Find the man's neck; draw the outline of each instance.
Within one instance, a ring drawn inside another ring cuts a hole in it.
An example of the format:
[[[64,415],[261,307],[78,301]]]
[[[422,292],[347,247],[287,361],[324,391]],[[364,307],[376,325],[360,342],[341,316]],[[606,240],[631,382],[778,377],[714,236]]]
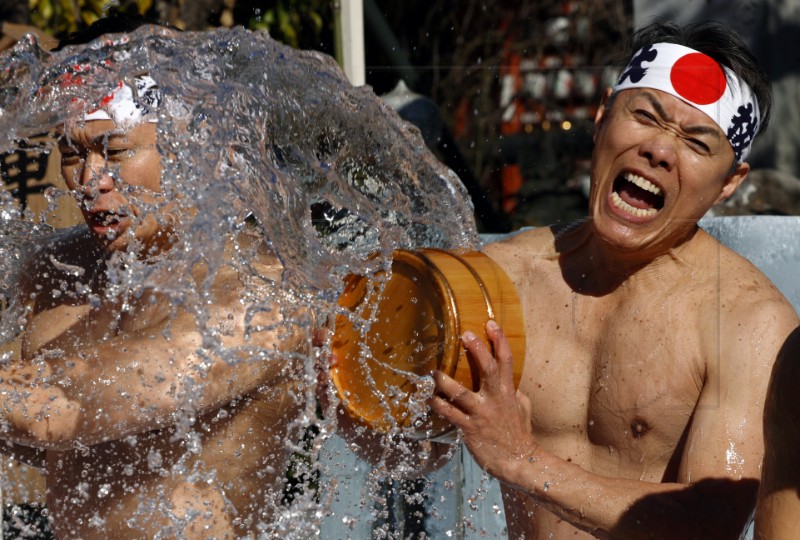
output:
[[[562,275],[571,288],[577,292],[594,296],[602,296],[613,292],[631,280],[647,280],[655,275],[660,281],[671,275],[683,275],[688,268],[692,266],[692,245],[698,229],[694,229],[685,239],[670,246],[665,246],[645,251],[625,251],[615,249],[596,235],[589,222],[585,222],[577,226],[564,231],[555,231],[557,248]]]

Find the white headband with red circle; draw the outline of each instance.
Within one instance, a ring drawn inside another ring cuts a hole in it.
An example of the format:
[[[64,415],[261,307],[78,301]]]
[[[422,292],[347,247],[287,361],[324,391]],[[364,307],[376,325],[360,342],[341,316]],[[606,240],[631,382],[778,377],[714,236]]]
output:
[[[136,94],[135,98],[131,87],[127,84],[120,81],[115,89],[101,100],[99,107],[86,113],[82,119],[86,120],[113,120],[118,127],[130,127],[144,121],[157,122],[157,117],[153,112],[158,106],[161,97],[156,82],[149,76],[143,75],[135,78]]]
[[[721,65],[710,57],[691,48],[671,43],[658,43],[643,48],[635,53],[617,81],[614,92],[634,88],[652,88],[671,94],[705,113],[720,127],[733,148],[737,163],[742,163],[747,156],[760,125],[760,113],[757,100],[750,87],[728,68]]]

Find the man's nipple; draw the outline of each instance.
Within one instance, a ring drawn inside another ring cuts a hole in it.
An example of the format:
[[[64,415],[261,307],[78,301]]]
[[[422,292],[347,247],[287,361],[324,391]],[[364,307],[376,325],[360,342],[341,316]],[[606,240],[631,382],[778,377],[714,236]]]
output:
[[[635,417],[631,422],[631,433],[634,438],[640,438],[650,431],[651,427],[647,422],[639,417]]]

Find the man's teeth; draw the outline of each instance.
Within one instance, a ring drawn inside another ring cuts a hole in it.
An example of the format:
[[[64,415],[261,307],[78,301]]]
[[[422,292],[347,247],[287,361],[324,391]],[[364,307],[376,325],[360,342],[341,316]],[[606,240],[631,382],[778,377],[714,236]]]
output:
[[[658,210],[654,208],[637,208],[624,201],[616,192],[612,192],[611,198],[614,205],[626,212],[637,217],[649,217],[655,215]]]
[[[650,192],[657,195],[661,195],[663,190],[654,184],[646,179],[637,175],[631,173],[627,173],[625,177],[626,180],[636,185],[641,188]]]

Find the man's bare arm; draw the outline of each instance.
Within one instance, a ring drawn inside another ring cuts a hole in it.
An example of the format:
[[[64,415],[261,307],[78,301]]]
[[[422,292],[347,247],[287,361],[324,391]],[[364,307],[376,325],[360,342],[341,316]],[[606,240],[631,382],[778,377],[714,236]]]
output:
[[[743,526],[754,501],[762,449],[760,430],[761,408],[770,366],[783,339],[797,323],[796,315],[787,303],[769,302],[760,309],[752,305],[740,313],[749,320],[732,322],[746,324],[748,343],[738,342],[725,345],[721,353],[722,372],[708,375],[719,381],[719,385],[706,385],[693,420],[676,483],[656,483],[608,477],[592,473],[539,448],[531,429],[530,400],[514,391],[509,350],[499,328],[487,326],[487,334],[492,338],[497,361],[476,336],[467,337],[465,344],[481,371],[482,386],[478,393],[466,392],[454,381],[437,373],[437,385],[449,399],[434,397],[431,403],[434,409],[461,427],[468,448],[480,465],[503,482],[532,497],[555,514],[576,526],[600,537],[617,538],[736,538]]]
[[[800,387],[800,327],[793,332],[780,352],[772,373],[765,408],[764,424],[765,450],[764,463],[756,513],[756,540],[778,540],[800,538],[800,401],[797,394]]]
[[[26,445],[57,449],[68,449],[76,439],[84,444],[92,444],[158,428],[220,406],[264,384],[292,374],[292,352],[306,346],[306,339],[302,329],[289,326],[254,333],[250,341],[244,339],[244,308],[236,295],[223,291],[231,297],[213,305],[214,312],[208,326],[229,325],[222,338],[222,345],[229,350],[237,350],[235,357],[240,361],[230,363],[216,355],[203,352],[209,350],[192,314],[178,309],[176,317],[163,317],[163,322],[153,326],[137,327],[134,319],[130,329],[122,329],[117,335],[69,353],[44,347],[29,361],[12,364],[0,373],[3,380],[0,391],[7,420],[8,438]],[[255,324],[277,322],[278,318],[267,321],[254,320]]]

